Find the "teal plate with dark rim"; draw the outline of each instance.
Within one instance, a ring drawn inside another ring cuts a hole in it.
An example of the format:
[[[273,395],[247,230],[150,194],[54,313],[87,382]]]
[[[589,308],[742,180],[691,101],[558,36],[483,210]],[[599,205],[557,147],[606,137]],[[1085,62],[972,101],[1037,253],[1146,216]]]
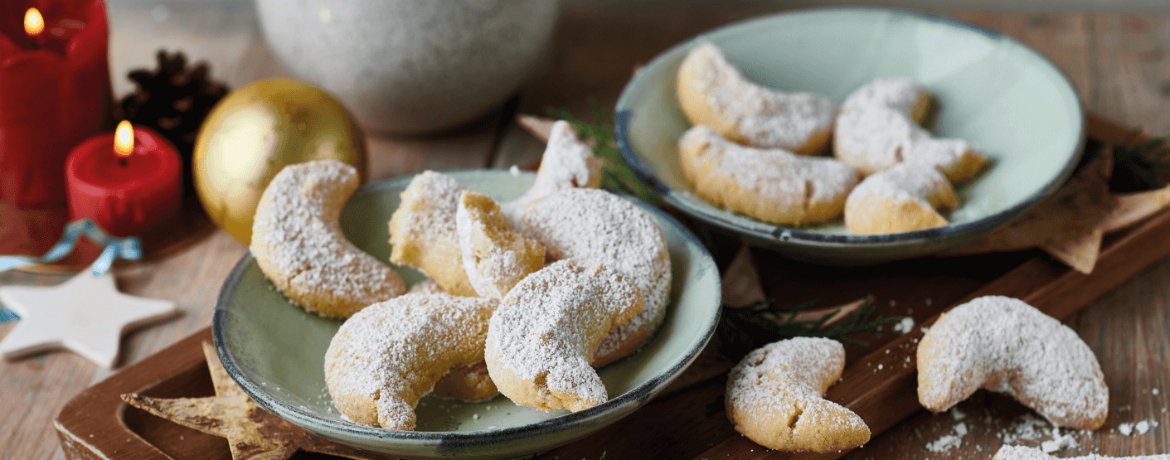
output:
[[[286,299],[262,273],[251,255],[245,255],[230,273],[219,296],[212,323],[216,349],[229,374],[247,394],[264,407],[293,424],[336,442],[377,452],[411,457],[508,458],[543,452],[588,435],[632,413],[660,392],[692,362],[710,339],[718,322],[721,294],[719,273],[708,253],[691,232],[659,210],[631,198],[654,218],[664,233],[671,257],[673,279],[670,309],[661,330],[640,352],[598,370],[612,398],[606,403],[574,414],[563,410],[549,413],[514,405],[505,396],[474,404],[425,396],[418,408],[418,431],[395,431],[349,423],[334,409],[324,381],[324,356],[329,343],[342,321],[313,315]],[[390,249],[387,223],[411,177],[402,177],[361,186],[343,209],[340,222],[344,233],[355,245],[381,260],[388,260]],[[534,175],[528,172],[517,176],[498,169],[447,172],[465,186],[501,200],[517,197],[531,185]],[[423,279],[423,275],[410,269],[394,267],[410,285]]]
[[[835,265],[860,265],[919,257],[967,242],[1004,224],[1052,194],[1068,179],[1078,162],[1086,138],[1082,102],[1065,75],[1043,56],[1010,37],[965,23],[908,10],[872,8],[831,8],[797,11],[754,19],[715,29],[663,52],[639,71],[622,92],[615,109],[615,135],[623,157],[633,170],[673,207],[697,219],[796,259]],[[937,117],[932,129],[938,136],[962,138],[979,146],[991,160],[989,167],[973,180],[956,188],[962,204],[948,215],[951,223],[945,227],[898,234],[865,236],[849,235],[840,221],[815,226],[787,227],[760,221],[709,203],[695,193],[682,176],[678,160],[677,139],[691,126],[681,111],[676,94],[676,72],[682,60],[700,37],[717,45],[749,79],[777,90],[817,92],[841,103],[852,91],[877,78],[909,78],[923,85],[935,96]]]

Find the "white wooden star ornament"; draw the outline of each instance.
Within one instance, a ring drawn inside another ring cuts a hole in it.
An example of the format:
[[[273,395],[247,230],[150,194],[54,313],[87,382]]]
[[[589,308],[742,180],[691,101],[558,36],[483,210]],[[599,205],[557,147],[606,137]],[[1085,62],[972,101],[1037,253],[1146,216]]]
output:
[[[94,275],[88,269],[61,284],[49,287],[0,286],[0,302],[20,315],[21,319],[0,343],[0,354],[10,360],[45,350],[67,348],[106,368],[113,368],[117,358],[122,334],[127,330],[172,316],[178,312],[173,301],[133,296],[118,292],[112,273]]]

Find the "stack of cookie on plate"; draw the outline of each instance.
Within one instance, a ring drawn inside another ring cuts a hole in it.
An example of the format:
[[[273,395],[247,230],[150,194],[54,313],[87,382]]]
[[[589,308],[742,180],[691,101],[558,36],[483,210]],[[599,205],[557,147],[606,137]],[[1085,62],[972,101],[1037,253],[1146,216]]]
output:
[[[929,93],[917,83],[902,79],[876,80],[855,91],[841,106],[821,95],[808,93],[781,93],[750,82],[712,43],[702,42],[690,52],[678,69],[677,94],[684,113],[694,126],[679,139],[679,157],[685,179],[706,199],[753,218],[782,225],[803,225],[829,222],[842,217],[850,233],[862,235],[898,233],[945,226],[948,222],[941,212],[959,205],[952,185],[972,179],[988,162],[975,147],[961,140],[936,138],[920,125],[931,106]],[[833,157],[818,157],[832,146]]]
[[[326,160],[285,167],[264,192],[256,216],[251,249],[262,271],[287,297],[308,310],[326,316],[348,318],[331,341],[325,357],[326,384],[335,406],[352,422],[398,430],[413,430],[416,404],[426,394],[475,401],[503,394],[518,404],[544,410],[583,410],[608,401],[607,389],[594,369],[636,352],[651,339],[664,320],[670,296],[671,264],[664,236],[651,216],[630,201],[597,188],[600,182],[598,162],[565,121],[556,123],[533,186],[522,197],[502,203],[464,188],[451,176],[429,171],[417,175],[401,195],[401,201],[388,223],[392,248],[390,262],[420,270],[431,279],[409,288],[392,269],[349,244],[337,225],[341,208],[357,186],[357,172],[342,163]]]

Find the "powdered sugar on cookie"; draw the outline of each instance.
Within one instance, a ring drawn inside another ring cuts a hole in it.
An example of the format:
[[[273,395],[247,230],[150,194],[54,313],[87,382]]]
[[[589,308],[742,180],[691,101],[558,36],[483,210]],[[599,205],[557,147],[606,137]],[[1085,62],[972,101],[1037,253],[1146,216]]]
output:
[[[414,406],[451,367],[472,365],[482,360],[489,318],[498,306],[495,299],[457,297],[445,294],[408,294],[364,309],[344,323],[333,338],[325,357],[326,383],[336,406],[343,414],[357,423],[399,430],[412,430],[415,422]]]
[[[782,93],[751,83],[713,44],[704,41],[694,48],[680,66],[678,81],[679,98],[684,111],[693,124],[710,126],[727,138],[761,148],[780,148],[803,154],[810,154],[823,149],[832,127],[836,104],[824,96],[810,93]]]
[[[680,140],[680,162],[685,176],[701,195],[718,204],[762,220],[783,224],[804,224],[828,221],[840,217],[846,195],[857,183],[859,176],[852,168],[833,159],[801,156],[779,149],[764,150],[747,147],[729,141],[707,126],[696,126],[687,131]]]
[[[591,365],[593,351],[612,326],[626,322],[641,310],[642,300],[637,288],[624,281],[616,271],[600,266],[581,268],[568,261],[560,261],[530,275],[513,288],[501,302],[500,308],[491,319],[487,337],[485,355],[489,373],[501,392],[518,404],[545,410],[565,408],[576,412],[608,401],[606,388]]]
[[[524,215],[528,234],[544,245],[551,260],[565,259],[584,267],[600,265],[613,270],[639,289],[646,304],[637,317],[611,330],[596,350],[596,364],[601,365],[634,352],[650,338],[664,319],[669,298],[671,279],[671,264],[664,236],[652,217],[632,203],[606,191],[594,189],[572,189],[561,191],[530,204]]]
[[[918,349],[918,394],[923,406],[933,411],[943,411],[963,400],[980,388],[1009,394],[1056,425],[1082,429],[1097,429],[1103,424],[1108,412],[1108,393],[1099,364],[1089,347],[1071,329],[1018,299],[996,296],[988,296],[975,299],[944,314],[923,337]]]
[[[845,224],[851,233],[861,235],[901,233],[944,226],[949,222],[937,211],[956,207],[958,199],[951,185],[939,171],[928,165],[917,163],[903,163],[867,177],[849,194],[845,204]]]
[[[927,206],[947,208],[957,204],[953,191],[945,194],[945,190],[953,190],[943,175],[933,168],[920,164],[909,163],[900,165],[877,174],[866,177],[850,194],[851,199],[857,199],[874,197],[899,201],[917,201]],[[940,200],[931,198],[940,195],[948,198]]]
[[[505,202],[500,205],[502,211],[515,228],[519,229],[523,228],[521,216],[524,209],[530,202],[552,194],[558,191],[571,188],[597,188],[600,184],[600,162],[594,155],[591,148],[579,139],[569,123],[562,120],[553,123],[546,148],[543,154],[541,163],[532,187],[517,199]]]
[[[931,133],[917,124],[928,105],[929,97],[921,87],[907,80],[878,80],[856,91],[848,98],[837,118],[834,131],[834,153],[841,161],[854,167],[863,174],[873,174],[903,162],[925,164],[939,169],[951,182],[962,182],[974,176],[985,165],[986,160],[975,147],[959,139],[934,138]]]
[[[273,178],[262,196],[255,215],[250,249],[262,271],[289,298],[310,310],[326,316],[347,317],[369,304],[395,297],[405,291],[405,283],[392,269],[351,244],[341,232],[338,221],[342,207],[360,183],[357,171],[349,165],[333,160],[319,160],[286,167]]]

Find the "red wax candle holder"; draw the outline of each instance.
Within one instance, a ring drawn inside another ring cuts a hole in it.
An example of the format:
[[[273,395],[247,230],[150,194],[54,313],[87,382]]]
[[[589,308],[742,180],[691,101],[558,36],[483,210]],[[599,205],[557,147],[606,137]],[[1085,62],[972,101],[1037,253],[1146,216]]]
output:
[[[71,151],[65,166],[69,211],[72,219],[91,218],[109,233],[119,236],[133,235],[173,217],[179,211],[181,192],[181,161],[177,149],[158,133],[142,127],[133,127],[134,145],[130,154],[123,156],[115,152],[114,143],[115,133],[108,133],[94,136],[80,144]]]
[[[108,118],[111,95],[108,62],[108,27],[104,3],[100,0],[0,0],[0,200],[8,200],[22,206],[54,205],[64,202],[66,196],[64,166],[70,147],[98,130]],[[37,8],[44,19],[44,29],[33,36],[25,30],[24,19],[29,8]]]

